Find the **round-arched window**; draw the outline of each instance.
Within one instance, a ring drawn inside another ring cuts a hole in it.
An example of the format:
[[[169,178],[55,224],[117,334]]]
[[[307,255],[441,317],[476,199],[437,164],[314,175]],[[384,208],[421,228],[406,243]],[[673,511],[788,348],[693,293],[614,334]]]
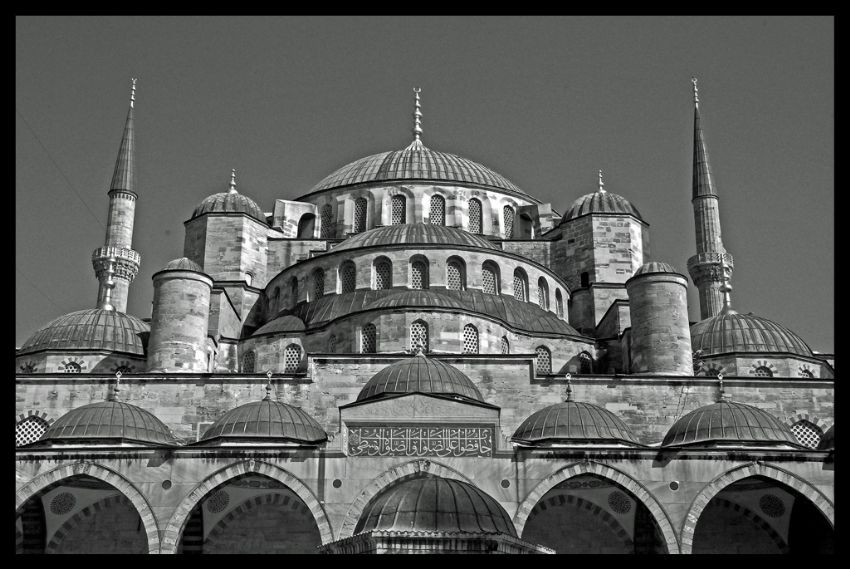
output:
[[[442,196],[434,195],[431,198],[430,204],[429,223],[435,225],[445,225],[445,200]]]
[[[376,330],[375,325],[371,323],[366,323],[361,330],[361,353],[376,353]]]
[[[499,276],[498,267],[493,263],[487,262],[482,265],[482,291],[486,294],[499,295]]]
[[[467,324],[463,330],[463,354],[479,354],[479,336],[476,327],[471,324]]]
[[[428,351],[428,326],[423,320],[417,320],[412,323],[410,331],[410,347],[413,352],[421,351],[426,352]]]
[[[289,344],[284,351],[284,373],[290,373],[295,372],[299,368],[301,360],[301,347],[296,344]]]
[[[513,237],[514,229],[514,211],[511,207],[506,205],[503,209],[504,223],[504,235],[505,239],[509,239]]]
[[[361,197],[354,200],[354,221],[352,229],[353,233],[360,233],[366,230],[367,201],[366,198]]]
[[[63,369],[64,373],[82,373],[82,368],[80,364],[76,362],[69,362],[65,364]]]
[[[466,286],[465,277],[465,273],[463,265],[458,259],[453,259],[448,261],[447,265],[446,288],[450,290],[465,290]]]
[[[549,310],[549,292],[548,285],[545,279],[541,277],[538,282],[538,303],[540,307],[544,310]]]
[[[396,195],[391,198],[391,224],[393,225],[406,224],[406,197],[402,195]]]
[[[528,299],[527,291],[528,287],[528,280],[525,273],[521,268],[515,269],[513,282],[514,288],[514,298],[519,301],[526,302]]]
[[[356,288],[356,267],[352,261],[345,261],[340,269],[340,273],[341,293],[345,293],[354,292]]]
[[[559,318],[564,318],[563,301],[562,295],[560,289],[556,289],[556,313]]]
[[[504,355],[510,354],[510,344],[508,339],[505,335],[501,339],[501,354],[506,354]]]
[[[773,377],[773,372],[769,367],[765,366],[758,366],[753,372],[755,376],[764,377]]]
[[[327,204],[322,207],[320,219],[321,225],[320,234],[322,239],[329,239],[334,237],[333,213],[331,204]]]
[[[248,351],[243,358],[243,364],[242,369],[243,373],[255,373],[255,353],[252,351]]]
[[[477,199],[473,198],[468,201],[469,228],[469,232],[475,234],[482,234],[482,209],[481,202]]]
[[[313,275],[314,295],[315,299],[323,298],[325,290],[325,274],[323,269],[319,268],[313,271]]]
[[[392,262],[385,258],[382,258],[375,263],[374,268],[374,290],[384,290],[392,288]]]
[[[551,353],[549,349],[544,346],[538,346],[536,349],[536,370],[538,375],[543,374],[551,374]]]
[[[427,264],[421,260],[415,260],[411,265],[411,288],[413,289],[420,290],[429,288],[428,269]]]
[[[816,425],[806,420],[800,420],[790,427],[792,431],[800,444],[809,448],[814,449],[818,447],[821,438],[823,434],[822,430]]]
[[[593,372],[593,362],[592,358],[590,354],[586,352],[582,352],[578,354],[579,362],[579,373],[584,374],[589,374]]]

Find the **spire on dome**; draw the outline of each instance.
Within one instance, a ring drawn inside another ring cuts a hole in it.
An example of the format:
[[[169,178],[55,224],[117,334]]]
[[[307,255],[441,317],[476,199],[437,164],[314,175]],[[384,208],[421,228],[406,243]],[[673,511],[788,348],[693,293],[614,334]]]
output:
[[[714,180],[710,166],[708,153],[704,135],[701,127],[700,120],[699,100],[698,93],[697,80],[694,76],[692,79],[694,96],[694,141],[692,198],[705,195],[716,195]]]
[[[572,400],[571,376],[571,375],[572,374],[568,373],[566,375],[566,395],[565,402],[571,402]]]
[[[421,111],[420,96],[421,88],[413,88],[415,95],[415,109],[413,114],[414,118],[414,125],[413,132],[415,140],[413,144],[421,144],[420,138],[423,132],[421,124],[422,113]]]
[[[238,193],[236,187],[236,170],[232,168],[231,179],[228,192],[229,194]]]
[[[130,103],[117,159],[112,180],[110,186],[110,190],[125,190],[135,193],[134,184],[134,108],[135,98],[136,78],[131,78],[131,88]]]
[[[724,263],[722,267],[723,275],[723,283],[719,289],[723,297],[723,304],[722,313],[732,313],[736,312],[731,307],[731,292],[733,288],[730,282],[731,267]]]
[[[598,169],[598,192],[603,193],[607,192],[604,188],[603,173],[602,169]]]

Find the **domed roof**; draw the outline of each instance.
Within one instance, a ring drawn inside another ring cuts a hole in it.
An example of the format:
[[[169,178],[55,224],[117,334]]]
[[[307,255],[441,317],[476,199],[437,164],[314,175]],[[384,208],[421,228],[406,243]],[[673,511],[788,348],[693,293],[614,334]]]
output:
[[[144,355],[147,339],[150,329],[148,324],[133,316],[113,310],[99,309],[86,309],[64,315],[52,321],[34,333],[22,346],[19,355],[49,349],[71,349],[98,350],[127,353],[137,355]]]
[[[351,237],[332,248],[329,252],[335,252],[357,248],[386,245],[428,244],[446,246],[454,245],[490,249],[498,249],[495,245],[484,237],[470,233],[462,229],[447,226],[419,223],[386,226],[369,230]]]
[[[643,265],[636,270],[632,278],[646,274],[663,273],[673,273],[684,276],[683,273],[668,263],[656,261],[651,261]]]
[[[357,398],[357,402],[381,395],[418,392],[460,396],[482,402],[483,397],[472,381],[462,372],[456,368],[439,360],[426,357],[420,353],[419,355],[401,360],[386,367],[373,376],[362,389]]]
[[[305,330],[306,327],[304,322],[299,317],[289,314],[291,315],[285,315],[270,321],[259,328],[252,334],[256,335],[268,333],[287,332],[296,332]]]
[[[151,413],[132,404],[113,400],[93,403],[76,408],[63,415],[53,422],[38,443],[80,443],[87,441],[107,439],[119,442],[140,443],[156,445],[170,445],[176,442],[166,425]]]
[[[335,188],[365,183],[418,180],[469,184],[513,192],[528,196],[521,189],[501,175],[482,165],[465,158],[452,154],[430,150],[419,142],[415,142],[402,150],[384,152],[359,159],[340,168],[322,180],[311,189],[310,193]]]
[[[258,221],[267,224],[266,217],[255,201],[246,196],[234,191],[235,192],[222,192],[211,195],[204,199],[194,210],[191,219],[210,213],[243,213]]]
[[[262,400],[245,404],[228,411],[210,426],[199,441],[210,441],[215,438],[244,440],[249,439],[265,442],[294,442],[310,444],[321,443],[327,441],[327,434],[318,423],[302,409],[277,401],[272,401],[268,396]]]
[[[425,289],[427,290],[413,290],[401,291],[378,299],[366,306],[366,310],[373,309],[378,309],[395,308],[407,306],[415,306],[420,307],[424,306],[433,307],[438,307],[452,309],[464,309],[463,304],[459,301],[435,290]]]
[[[619,418],[611,412],[594,404],[572,401],[566,401],[545,408],[534,413],[523,422],[512,437],[512,441],[527,444],[570,442],[577,443],[614,443],[634,445],[640,444],[628,426]]]
[[[789,445],[799,449],[799,443],[789,427],[781,421],[767,412],[755,407],[731,401],[721,401],[695,410],[676,421],[666,434],[661,445],[663,447],[703,444],[708,443],[764,443],[774,445]]]
[[[694,324],[690,330],[693,351],[702,350],[702,356],[734,352],[789,353],[807,357],[813,357],[811,349],[799,336],[783,326],[770,320],[750,314],[741,314],[733,310],[724,310],[719,314]]]
[[[631,215],[639,220],[643,221],[639,212],[630,202],[620,195],[605,191],[597,191],[585,195],[575,200],[562,218],[561,223],[589,214],[620,214]]]
[[[204,273],[203,268],[196,262],[186,257],[183,257],[169,261],[160,271],[173,270],[187,270]]]
[[[835,446],[835,431],[834,433],[835,426],[833,425],[823,434],[820,440],[818,445],[817,450],[834,450]]]
[[[515,528],[508,514],[498,502],[484,492],[465,482],[433,476],[426,476],[405,480],[387,488],[367,504],[354,531],[355,535],[371,531],[430,532],[499,533],[517,537]]]

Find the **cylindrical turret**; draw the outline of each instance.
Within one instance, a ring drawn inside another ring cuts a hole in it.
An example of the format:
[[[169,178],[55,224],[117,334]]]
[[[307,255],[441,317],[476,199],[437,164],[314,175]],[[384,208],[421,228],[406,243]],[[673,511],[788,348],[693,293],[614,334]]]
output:
[[[170,262],[160,271],[153,275],[154,291],[150,338],[148,344],[148,371],[166,372],[205,372],[209,369],[206,346],[212,284],[212,279],[204,273],[198,264],[184,257]]]
[[[687,279],[674,268],[666,263],[651,262],[640,267],[626,283],[629,300],[631,324],[631,343],[630,352],[632,373],[689,376],[693,375],[692,353],[687,300]]]

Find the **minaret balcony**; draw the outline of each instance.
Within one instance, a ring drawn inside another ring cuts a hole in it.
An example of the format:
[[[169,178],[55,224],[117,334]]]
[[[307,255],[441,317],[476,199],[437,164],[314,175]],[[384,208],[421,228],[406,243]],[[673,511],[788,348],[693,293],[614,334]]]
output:
[[[114,264],[113,269],[115,276],[132,281],[138,272],[141,258],[139,253],[131,249],[109,246],[104,246],[94,250],[92,256],[92,265],[99,280],[109,269],[110,260],[113,260]]]

